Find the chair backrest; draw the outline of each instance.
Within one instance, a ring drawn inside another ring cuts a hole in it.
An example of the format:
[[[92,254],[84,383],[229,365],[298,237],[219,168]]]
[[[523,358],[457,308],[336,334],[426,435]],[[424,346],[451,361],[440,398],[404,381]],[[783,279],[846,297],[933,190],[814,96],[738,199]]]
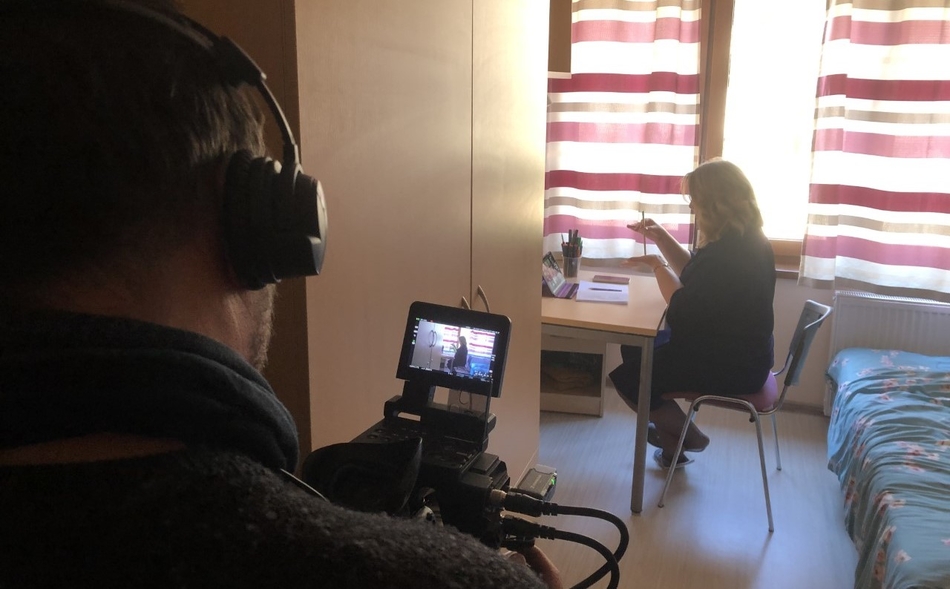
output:
[[[786,389],[797,384],[810,347],[816,333],[823,322],[832,312],[832,307],[807,299],[793,335],[785,365],[782,370],[785,374],[784,383]]]

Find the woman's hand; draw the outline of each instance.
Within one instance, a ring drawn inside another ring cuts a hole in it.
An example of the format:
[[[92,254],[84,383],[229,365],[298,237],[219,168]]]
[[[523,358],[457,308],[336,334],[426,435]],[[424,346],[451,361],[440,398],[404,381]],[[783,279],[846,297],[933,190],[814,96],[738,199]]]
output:
[[[662,295],[665,301],[669,303],[674,292],[682,287],[677,271],[661,256],[652,254],[639,256],[629,258],[621,263],[622,266],[631,266],[639,264],[643,264],[649,266],[653,272]]]
[[[677,242],[675,238],[661,225],[646,217],[640,222],[628,224],[628,228],[652,240],[656,245],[661,255],[646,255],[638,257],[630,258],[623,265],[647,264],[658,275],[658,280],[665,281],[664,276],[668,275],[676,279],[676,285],[679,285],[678,277],[691,258],[690,252]],[[661,268],[670,268],[671,272],[662,272]],[[664,296],[671,294],[665,291]]]
[[[651,270],[656,271],[658,268],[669,265],[663,257],[653,254],[646,255],[631,257],[621,262],[619,265],[629,267],[643,264],[649,266]]]
[[[639,233],[652,241],[656,242],[668,233],[664,227],[653,220],[654,219],[646,218],[642,221],[629,224],[626,226],[633,231]]]

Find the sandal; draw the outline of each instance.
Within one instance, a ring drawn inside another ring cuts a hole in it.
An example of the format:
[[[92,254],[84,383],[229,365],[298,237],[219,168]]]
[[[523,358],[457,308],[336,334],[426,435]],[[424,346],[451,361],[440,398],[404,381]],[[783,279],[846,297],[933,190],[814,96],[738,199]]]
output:
[[[658,448],[653,455],[654,460],[662,469],[669,469],[671,465],[671,460],[664,457],[662,448]],[[693,462],[693,459],[689,458],[682,452],[676,464],[675,468],[680,468]]]

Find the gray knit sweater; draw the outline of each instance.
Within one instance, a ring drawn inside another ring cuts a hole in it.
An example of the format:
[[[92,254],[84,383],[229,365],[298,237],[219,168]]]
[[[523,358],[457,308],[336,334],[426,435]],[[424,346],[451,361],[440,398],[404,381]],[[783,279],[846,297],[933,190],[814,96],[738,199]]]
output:
[[[422,522],[354,512],[339,508],[306,494],[260,464],[241,455],[203,449],[195,449],[148,458],[79,465],[0,468],[0,588],[49,587],[241,587],[315,588],[328,587],[397,588],[455,587],[459,588],[542,587],[536,576],[524,566],[513,565],[472,538]]]
[[[282,467],[292,471],[297,460],[296,433],[288,414],[262,377],[229,349],[198,335],[147,324],[89,316],[0,317],[0,447],[10,448],[99,432],[125,433],[182,440],[188,449],[144,458],[63,465],[0,467],[0,589],[44,587],[160,587],[167,588],[241,587],[484,588],[517,587],[544,588],[537,576],[525,566],[513,564],[473,538],[423,522],[355,512],[334,506],[301,490],[278,472]]]

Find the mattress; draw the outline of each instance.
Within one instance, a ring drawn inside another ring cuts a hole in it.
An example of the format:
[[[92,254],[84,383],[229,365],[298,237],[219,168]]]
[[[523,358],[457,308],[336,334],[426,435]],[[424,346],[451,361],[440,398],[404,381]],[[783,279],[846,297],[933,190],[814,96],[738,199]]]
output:
[[[950,357],[928,356],[901,351],[851,348],[840,351],[829,365],[828,376],[836,391],[828,437],[829,469],[838,476],[844,499],[844,523],[859,553],[854,587],[898,589],[925,588],[950,588]]]

